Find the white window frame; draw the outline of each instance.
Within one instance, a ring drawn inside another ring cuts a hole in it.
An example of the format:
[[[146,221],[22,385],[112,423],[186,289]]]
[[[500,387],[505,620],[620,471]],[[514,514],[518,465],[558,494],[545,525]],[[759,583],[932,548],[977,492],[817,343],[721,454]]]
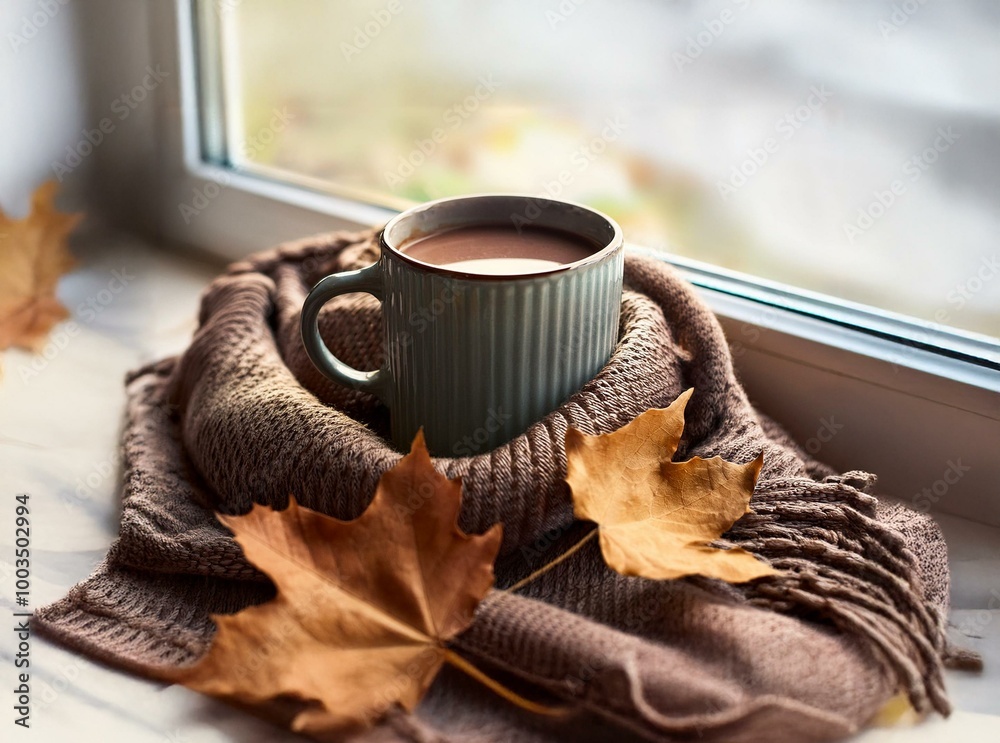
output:
[[[841,469],[866,469],[880,474],[881,492],[926,508],[1000,526],[1000,363],[995,345],[969,334],[744,275],[699,262],[632,247],[673,264],[695,285],[722,323],[734,349],[737,370],[752,399],[828,463]],[[266,172],[242,172],[210,162],[203,154],[202,121],[221,123],[219,110],[206,110],[198,86],[218,93],[217,69],[194,63],[198,52],[196,0],[155,3],[151,11],[153,58],[172,60],[180,75],[159,88],[156,121],[161,149],[157,176],[162,184],[150,213],[159,237],[233,260],[288,239],[332,229],[356,229],[382,223],[396,212],[388,208],[352,200],[309,178],[269,177]],[[211,207],[185,221],[178,208],[197,192],[212,193]],[[953,482],[948,470],[957,463],[970,469]],[[201,32],[214,33],[211,17],[201,19]],[[219,138],[221,128],[207,136]]]

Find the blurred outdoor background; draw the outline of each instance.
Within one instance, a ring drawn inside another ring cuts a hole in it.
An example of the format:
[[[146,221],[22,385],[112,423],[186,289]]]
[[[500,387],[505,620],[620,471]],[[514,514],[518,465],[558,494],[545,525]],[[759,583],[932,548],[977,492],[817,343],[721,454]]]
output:
[[[212,0],[219,21],[228,137],[226,159],[234,166],[283,178],[302,178],[350,197],[398,207],[447,195],[488,191],[524,192],[585,202],[617,218],[630,242],[981,334],[1000,336],[1000,95],[1000,3],[995,0],[820,1],[504,0],[499,2],[371,0]]]

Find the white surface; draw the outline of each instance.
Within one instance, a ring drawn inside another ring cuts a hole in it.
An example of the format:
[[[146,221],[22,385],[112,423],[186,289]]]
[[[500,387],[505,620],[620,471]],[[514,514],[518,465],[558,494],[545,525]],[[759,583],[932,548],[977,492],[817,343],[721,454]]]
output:
[[[4,377],[0,385],[0,470],[3,474],[3,523],[9,525],[0,534],[0,609],[6,618],[13,609],[13,495],[30,492],[32,543],[31,607],[38,607],[59,598],[73,585],[90,574],[117,533],[119,479],[117,455],[124,395],[124,372],[148,360],[182,350],[195,326],[199,292],[219,268],[159,253],[129,240],[103,241],[83,269],[63,282],[61,294],[82,329],[34,375],[23,374],[32,357],[20,352],[8,352],[3,359]],[[34,636],[31,642],[32,728],[11,734],[14,636],[10,631],[0,633],[2,740],[162,743],[208,743],[299,740],[248,715],[183,688],[153,684],[101,666]],[[985,655],[986,670],[982,675],[949,673],[948,684],[957,712],[947,721],[934,717],[919,726],[866,732],[854,742],[1000,741],[1000,530],[953,517],[939,517],[951,550],[955,637]],[[113,270],[136,275],[89,324],[75,308],[107,287]]]

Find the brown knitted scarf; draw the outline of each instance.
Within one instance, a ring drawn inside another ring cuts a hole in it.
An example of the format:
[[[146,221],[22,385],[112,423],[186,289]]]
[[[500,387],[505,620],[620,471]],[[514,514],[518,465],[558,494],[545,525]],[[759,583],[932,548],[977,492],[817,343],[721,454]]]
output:
[[[764,467],[748,514],[726,535],[725,543],[741,545],[784,572],[741,587],[705,579],[659,582],[623,577],[605,567],[596,548],[583,550],[516,594],[494,591],[480,606],[474,624],[456,643],[458,650],[488,672],[528,695],[571,706],[573,714],[552,720],[517,709],[458,672],[446,669],[412,716],[395,711],[364,740],[609,740],[635,736],[657,740],[808,741],[839,738],[863,726],[889,697],[903,690],[918,711],[948,712],[941,667],[949,655],[944,632],[948,584],[945,545],[933,522],[910,510],[882,505],[870,494],[875,477],[859,471],[838,475],[811,459],[751,405],[735,377],[724,335],[713,316],[669,265],[629,256],[618,346],[610,363],[560,408],[507,445],[472,458],[435,460],[440,471],[465,482],[461,528],[476,533],[502,521],[504,537],[497,584],[509,585],[558,554],[579,537],[565,483],[564,435],[570,425],[590,434],[613,431],[647,408],[667,406],[685,388],[694,387],[678,459],[715,456],[745,463],[764,451]],[[128,418],[124,437],[125,483],[120,535],[97,572],[60,601],[36,612],[33,626],[62,643],[130,671],[157,678],[166,667],[190,663],[206,650],[214,630],[208,614],[233,612],[271,597],[274,588],[247,561],[212,512],[243,513],[255,502],[284,508],[289,492],[310,507],[345,520],[357,517],[368,504],[380,475],[400,458],[383,440],[388,415],[372,397],[342,388],[318,374],[306,357],[299,336],[299,311],[309,287],[324,274],[368,264],[377,257],[370,233],[323,236],[290,244],[233,265],[204,292],[199,329],[185,354],[135,371],[128,379]],[[379,307],[370,296],[348,295],[330,302],[321,319],[322,332],[335,354],[358,368],[377,368],[382,351]]]

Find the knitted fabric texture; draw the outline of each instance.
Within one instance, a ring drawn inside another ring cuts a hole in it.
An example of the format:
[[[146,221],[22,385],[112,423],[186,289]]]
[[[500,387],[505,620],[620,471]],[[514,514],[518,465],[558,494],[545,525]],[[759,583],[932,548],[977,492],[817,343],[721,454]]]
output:
[[[510,585],[576,542],[583,526],[574,522],[565,476],[564,435],[570,426],[590,434],[612,432],[646,409],[666,406],[688,387],[694,388],[678,459],[718,456],[743,464],[764,452],[764,467],[747,513],[720,543],[741,546],[768,561],[782,573],[741,586],[700,578],[660,582],[621,576],[606,568],[594,543],[514,594],[494,590],[481,605],[471,628],[456,641],[458,651],[520,692],[571,707],[570,715],[549,719],[515,708],[461,673],[445,668],[413,715],[396,711],[358,740],[607,740],[633,736],[655,740],[750,741],[817,741],[843,737],[865,725],[889,697],[902,690],[918,711],[949,712],[941,669],[950,652],[944,635],[948,582],[945,544],[934,523],[921,514],[875,500],[872,474],[837,474],[812,459],[751,405],[735,377],[727,344],[714,316],[666,263],[629,255],[618,345],[608,366],[554,412],[503,447],[468,458],[434,460],[438,470],[465,483],[460,527],[474,533],[502,521],[505,535],[497,568],[498,586]],[[124,441],[124,491],[120,535],[93,576],[33,616],[33,627],[78,651],[154,679],[167,668],[193,662],[206,651],[215,630],[208,614],[234,612],[272,597],[273,587],[246,559],[212,512],[244,513],[256,502],[283,509],[291,492],[304,505],[341,519],[356,519],[372,498],[378,478],[402,456],[385,442],[388,414],[371,396],[338,386],[317,372],[305,355],[299,333],[299,312],[310,286],[327,273],[359,267],[378,258],[371,232],[322,236],[291,243],[232,265],[203,294],[199,329],[185,354],[137,369],[127,380],[128,410]],[[321,332],[335,354],[357,368],[376,368],[382,360],[381,308],[369,295],[345,295],[329,303],[320,317]]]

